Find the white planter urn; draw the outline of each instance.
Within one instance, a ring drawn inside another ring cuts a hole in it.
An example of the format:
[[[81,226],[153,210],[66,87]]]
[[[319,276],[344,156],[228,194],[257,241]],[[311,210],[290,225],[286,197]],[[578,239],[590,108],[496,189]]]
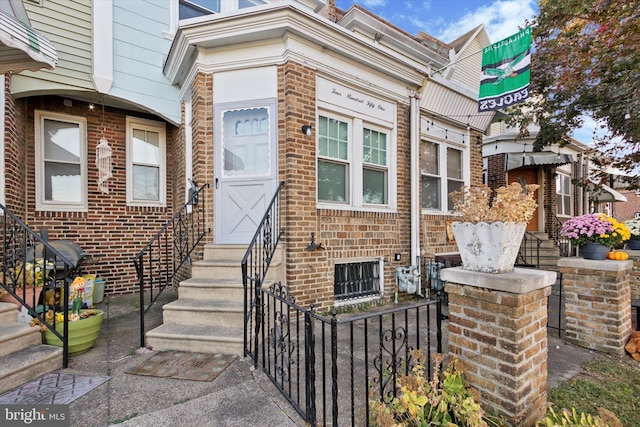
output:
[[[467,222],[452,222],[452,228],[455,240],[459,251],[464,270],[492,273],[504,273],[513,271],[515,261],[519,252],[522,240],[527,225],[524,221],[520,223],[510,222],[494,222],[490,223],[482,222],[477,223]]]

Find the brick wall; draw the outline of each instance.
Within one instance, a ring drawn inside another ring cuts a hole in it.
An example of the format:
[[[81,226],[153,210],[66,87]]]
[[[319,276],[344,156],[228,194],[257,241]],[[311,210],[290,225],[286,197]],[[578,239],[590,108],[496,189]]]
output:
[[[547,381],[547,297],[551,291],[548,287],[521,294],[499,291],[482,287],[468,286],[447,282],[445,286],[449,301],[449,353],[455,355],[463,362],[466,369],[465,379],[471,386],[479,391],[484,405],[506,415],[510,425],[531,426],[546,413]],[[488,283],[492,279],[481,278]]]
[[[25,202],[26,182],[26,145],[20,142],[25,140],[24,127],[20,126],[24,119],[24,104],[16,105],[16,101],[12,97],[9,92],[10,82],[10,75],[4,75],[3,86],[5,93],[5,131],[4,164],[5,168],[4,172],[5,176],[5,206],[20,217],[25,219],[27,206]]]
[[[614,261],[610,260],[598,261],[579,258],[561,258],[558,262],[559,271],[563,274],[563,290],[565,298],[566,335],[568,341],[584,347],[608,353],[621,355],[625,353],[624,347],[631,331],[631,308],[630,275],[633,265],[632,261]]]
[[[47,96],[14,100],[9,95],[7,113],[10,122],[15,119],[16,126],[11,125],[7,133],[5,156],[9,159],[5,173],[9,177],[16,176],[20,178],[7,183],[7,204],[36,231],[47,227],[50,239],[67,239],[77,242],[87,252],[96,256],[97,264],[86,266],[85,273],[95,274],[106,278],[106,294],[116,294],[137,291],[137,281],[132,259],[162,227],[173,213],[173,191],[184,192],[184,185],[178,181],[174,187],[173,163],[174,141],[179,133],[177,129],[167,123],[167,208],[126,207],[126,146],[125,141],[126,129],[125,120],[128,115],[158,121],[156,117],[146,114],[105,107],[104,114],[101,105],[91,110],[86,102],[73,100],[71,106],[65,106],[61,97]],[[35,211],[35,184],[34,113],[36,109],[83,117],[87,119],[88,212]],[[97,169],[95,165],[95,150],[103,132],[113,151],[112,163],[114,176],[109,181],[110,192],[106,195],[97,189]],[[22,122],[23,128],[16,124]]]

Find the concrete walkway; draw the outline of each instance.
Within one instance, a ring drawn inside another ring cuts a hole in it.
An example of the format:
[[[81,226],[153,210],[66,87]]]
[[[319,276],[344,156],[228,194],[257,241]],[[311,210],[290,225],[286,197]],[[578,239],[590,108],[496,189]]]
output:
[[[239,358],[234,361],[213,381],[193,381],[126,374],[128,370],[141,364],[153,352],[140,348],[138,295],[109,297],[96,307],[105,311],[105,319],[100,336],[95,346],[88,353],[70,358],[68,372],[91,375],[108,375],[111,379],[70,404],[71,425],[87,427],[112,425],[137,426],[275,426],[305,426],[305,422],[260,369],[254,371],[250,361]],[[578,373],[583,362],[596,357],[593,352],[568,344],[557,338],[549,336],[548,384],[551,388]],[[146,316],[148,331],[162,321],[161,305],[176,298],[175,290],[168,290],[162,295],[161,300]]]

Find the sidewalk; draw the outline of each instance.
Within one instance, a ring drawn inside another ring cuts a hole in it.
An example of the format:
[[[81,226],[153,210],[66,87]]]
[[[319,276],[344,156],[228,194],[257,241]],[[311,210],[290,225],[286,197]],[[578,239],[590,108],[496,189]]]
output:
[[[93,348],[87,353],[70,358],[68,372],[77,374],[104,375],[112,378],[70,404],[71,426],[93,427],[116,424],[126,426],[255,426],[272,427],[305,425],[302,419],[260,370],[254,371],[250,360],[237,359],[212,381],[195,381],[132,375],[125,372],[146,360],[153,353],[140,348],[138,294],[105,298],[96,308],[106,311],[100,337]],[[161,305],[176,298],[175,290],[166,290],[159,301],[145,317],[148,331],[162,322]]]
[[[71,425],[87,427],[112,425],[135,426],[259,426],[263,427],[302,426],[307,425],[260,369],[254,371],[250,360],[238,358],[227,367],[218,377],[211,381],[195,381],[126,374],[125,372],[146,360],[153,352],[140,348],[138,295],[109,297],[95,308],[105,310],[105,319],[100,336],[95,346],[87,353],[70,358],[68,373],[110,376],[109,380],[70,404]],[[595,357],[594,352],[564,343],[561,339],[549,335],[548,348],[548,384],[550,389],[577,374],[582,363]],[[146,317],[147,331],[162,322],[161,305],[176,298],[175,290],[167,290]]]

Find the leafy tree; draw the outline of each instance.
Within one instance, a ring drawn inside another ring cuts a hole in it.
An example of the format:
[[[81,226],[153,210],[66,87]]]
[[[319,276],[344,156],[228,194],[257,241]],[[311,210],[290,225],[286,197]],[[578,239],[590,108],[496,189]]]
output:
[[[535,142],[535,148],[566,142],[565,136],[581,126],[585,116],[591,116],[601,127],[601,136],[595,138],[594,145],[599,155],[595,160],[603,166],[612,166],[627,172],[635,172],[635,184],[640,183],[637,168],[640,163],[640,3],[636,0],[539,0],[539,14],[531,24],[534,50],[532,55],[530,97],[528,101],[513,108],[510,124],[519,126],[522,137],[527,134],[526,127],[534,121],[541,127]]]

